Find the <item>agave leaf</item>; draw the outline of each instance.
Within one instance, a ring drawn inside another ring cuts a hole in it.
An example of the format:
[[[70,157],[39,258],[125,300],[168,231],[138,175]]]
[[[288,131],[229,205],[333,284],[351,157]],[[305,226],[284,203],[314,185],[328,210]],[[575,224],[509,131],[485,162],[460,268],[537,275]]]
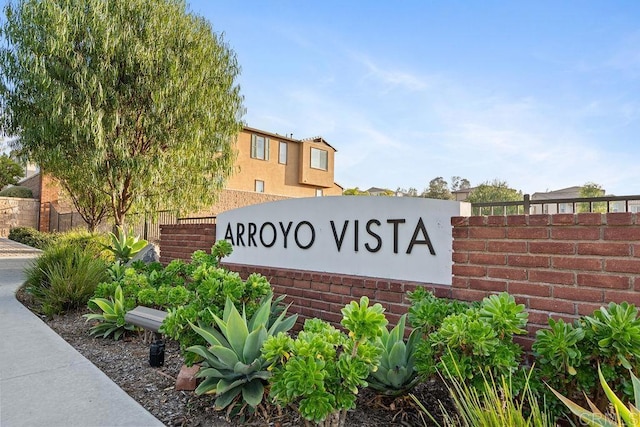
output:
[[[218,398],[216,399],[215,404],[216,409],[222,409],[229,405],[238,394],[242,391],[242,387],[238,387],[233,389],[228,392],[220,394]]]
[[[248,375],[256,370],[260,369],[262,363],[260,359],[256,359],[250,364],[246,364],[240,361],[235,365],[233,369],[234,373],[244,375]]]
[[[636,377],[632,371],[630,371],[633,388],[634,394],[634,408],[637,408],[640,404],[640,380]]]
[[[239,360],[238,355],[232,350],[226,347],[213,345],[209,349],[209,351],[223,363],[227,366],[227,369],[233,369],[233,368]]]
[[[260,327],[249,334],[246,339],[242,355],[243,359],[246,363],[252,363],[253,360],[257,359],[260,355],[261,348],[264,342],[267,338],[267,332],[264,324],[261,324]]]
[[[392,347],[389,353],[389,368],[392,369],[398,366],[404,366],[406,363],[406,347],[405,343],[401,340],[396,342]]]
[[[216,336],[211,330],[199,327],[194,325],[193,323],[189,322],[189,324],[195,332],[196,332],[203,338],[212,346],[217,345],[223,345],[220,341]]]
[[[227,323],[227,333],[225,335],[236,355],[242,356],[244,347],[249,333],[246,322],[241,316],[234,305],[229,315],[226,319]]]
[[[219,342],[219,344],[214,344],[217,345],[221,345],[226,347],[230,347],[230,345],[224,336],[214,327],[209,327],[205,325],[204,325],[199,322],[199,327],[203,330],[214,336]],[[211,343],[210,343],[210,345],[215,345]]]
[[[290,330],[295,324],[298,318],[298,314],[295,314],[283,320],[282,320],[286,314],[286,308],[276,320],[271,327],[268,332],[268,336],[276,335],[280,332],[286,332]]]
[[[223,318],[226,322],[227,321],[230,315],[232,310],[236,310],[235,306],[229,297],[228,296],[225,302],[225,305],[223,313]]]
[[[248,327],[250,331],[253,331],[259,327],[259,325],[267,325],[268,320],[271,309],[273,295],[272,295],[261,304],[259,308],[254,314],[250,320]]]
[[[113,306],[113,302],[103,298],[93,298],[92,300],[103,312],[108,313],[114,313]]]
[[[208,367],[206,368],[202,368],[196,373],[195,377],[198,378],[215,378],[219,379],[225,377],[225,374],[221,373],[218,369]]]
[[[211,353],[203,346],[199,345],[195,345],[187,348],[186,350],[197,354],[205,359],[207,364],[211,367],[218,369],[228,369],[230,368],[223,363],[215,356]]]
[[[242,395],[244,400],[251,406],[255,408],[262,400],[264,392],[264,386],[261,380],[257,379],[254,379],[242,387]]]
[[[395,388],[400,388],[404,383],[407,376],[407,369],[402,366],[397,369],[392,369],[388,371],[387,376],[387,381]]]
[[[392,347],[398,342],[403,340],[403,336],[405,328],[406,314],[400,318],[400,319],[397,325],[392,329],[390,333],[389,338],[386,344],[386,351],[391,352]],[[387,328],[382,328],[385,329]]]
[[[86,318],[86,321],[95,320],[104,320],[104,318],[102,314],[92,313],[88,314],[86,314],[82,316]]]
[[[219,380],[217,387],[217,394],[223,394],[237,387],[242,388],[243,387],[239,387],[247,382],[247,378],[241,377],[243,378],[232,380],[234,381],[229,381],[223,378]]]
[[[137,242],[133,243],[130,245],[131,249],[131,253],[133,253],[134,254],[139,252],[147,246],[148,242],[145,240],[138,240]]]
[[[565,397],[550,386],[549,387],[551,390],[571,411],[590,426],[595,427],[617,427],[617,424],[612,422],[602,415],[600,414],[593,413],[584,408]]]
[[[601,374],[600,366],[598,366],[598,373],[600,380],[601,385],[606,395],[609,400],[613,405],[616,411],[628,425],[634,425],[633,418],[630,410],[626,406],[616,395],[607,383],[602,373]]]
[[[215,393],[219,379],[211,377],[207,378],[199,384],[195,391],[196,395],[208,394]]]

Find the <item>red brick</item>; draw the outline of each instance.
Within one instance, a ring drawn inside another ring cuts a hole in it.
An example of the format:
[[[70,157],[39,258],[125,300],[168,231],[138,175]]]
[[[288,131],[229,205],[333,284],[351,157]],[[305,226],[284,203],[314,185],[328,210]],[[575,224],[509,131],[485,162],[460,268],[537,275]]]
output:
[[[580,288],[581,287],[575,287],[555,286],[553,289],[553,298],[566,299],[571,300],[577,302],[603,302],[603,291],[601,290]]]
[[[462,276],[477,277],[481,277],[486,275],[486,268],[482,266],[460,265],[452,265],[452,272],[454,276]]]
[[[451,225],[454,227],[466,226],[469,222],[469,217],[468,217],[455,216],[451,218]]]
[[[522,347],[525,352],[530,352],[532,348],[532,346],[536,339],[523,336],[515,336],[513,339],[515,343]],[[530,335],[533,336],[535,335]]]
[[[547,241],[543,242],[529,242],[529,252],[536,254],[561,254],[570,255],[575,253],[575,244],[567,242],[556,242]]]
[[[364,279],[356,277],[347,277],[343,278],[343,284],[346,285],[353,287],[364,287],[364,283],[365,283]]]
[[[600,231],[598,228],[582,227],[556,227],[551,229],[551,238],[554,240],[598,240],[600,237]]]
[[[465,277],[461,277],[455,276],[453,277],[452,278],[452,287],[457,288],[468,288],[468,281],[469,279]]]
[[[562,272],[550,270],[530,270],[529,273],[529,282],[541,282],[543,283],[573,285],[575,282],[574,272]]]
[[[550,215],[546,214],[536,214],[532,215],[529,215],[528,222],[530,226],[545,226],[550,225]]]
[[[196,376],[200,368],[200,365],[196,364],[190,367],[183,365],[178,374],[176,381],[175,390],[178,391],[184,390],[187,391],[192,391],[196,389],[198,380]]]
[[[372,289],[362,288],[352,288],[352,291],[351,296],[355,299],[359,299],[363,296],[367,296],[368,298],[373,299],[376,295],[376,291]]]
[[[310,281],[300,280],[294,280],[293,286],[296,288],[302,289],[306,289],[311,288],[311,283]]]
[[[346,286],[332,284],[330,288],[330,292],[345,295],[350,295],[351,293],[351,288]]]
[[[618,272],[627,273],[640,274],[640,260],[609,259],[605,260],[605,271],[612,272]]]
[[[398,292],[403,293],[405,292],[404,285],[403,283],[399,282],[389,282],[389,290],[393,292]]]
[[[453,252],[460,251],[484,251],[486,247],[486,240],[453,240]]]
[[[336,294],[329,292],[323,294],[322,298],[323,300],[328,302],[333,303],[343,304],[343,296],[339,294]]]
[[[509,255],[508,258],[507,264],[512,267],[543,267],[548,268],[550,265],[550,258],[546,256],[515,255]]]
[[[529,306],[531,309],[535,309],[548,311],[556,313],[560,313],[575,314],[575,306],[573,302],[566,301],[562,300],[557,300],[550,298],[546,298],[531,297],[529,300]]]
[[[383,291],[378,291],[377,294],[377,299],[380,301],[388,302],[401,303],[403,300],[403,295],[402,293]]]
[[[467,227],[454,227],[452,231],[452,236],[454,239],[467,239],[469,236],[469,228]]]
[[[603,214],[599,213],[577,213],[577,219],[576,223],[579,225],[601,225],[603,222]]]
[[[506,291],[507,285],[505,281],[501,281],[481,279],[469,279],[469,289],[476,290],[480,290],[501,292]]]
[[[511,239],[548,239],[549,235],[548,229],[544,227],[516,227],[512,228],[507,228],[507,237]]]
[[[537,296],[542,297],[547,297],[551,296],[551,286],[547,284],[534,283],[524,282],[512,282],[508,284],[508,292],[513,295]]]
[[[376,289],[377,287],[377,281],[372,279],[367,279],[364,284],[366,289],[367,288],[372,289]]]
[[[452,261],[455,263],[461,264],[465,264],[467,263],[469,259],[469,254],[467,253],[463,253],[455,252],[453,253],[452,254]]]
[[[469,238],[486,239],[498,239],[506,237],[506,228],[490,227],[492,228],[486,227],[469,227]]]
[[[633,225],[633,218],[632,213],[628,212],[621,212],[617,213],[606,213],[606,220],[607,224],[612,226],[621,225]]]
[[[633,256],[636,257],[640,257],[640,244],[632,244],[631,247]]]
[[[469,264],[494,265],[506,265],[506,255],[494,254],[475,253],[471,253],[469,256]]]
[[[330,309],[330,304],[327,302],[321,301],[314,299],[313,298],[310,302],[310,306],[313,308],[318,309],[325,311],[329,311]]]
[[[553,268],[562,269],[574,270],[581,271],[587,270],[588,271],[600,271],[602,268],[602,263],[601,259],[597,258],[571,257],[552,257],[552,264]]]
[[[509,268],[489,267],[487,270],[487,276],[490,278],[506,279],[513,280],[527,280],[527,270],[520,268]]]
[[[548,312],[544,311],[530,310],[528,310],[528,321],[530,324],[532,323],[540,325],[548,325],[548,319],[551,318],[551,317]]]
[[[602,304],[582,303],[578,303],[580,304],[577,304],[577,310],[579,315],[583,316],[587,316],[592,315],[595,310],[599,309],[604,305]]]
[[[522,226],[527,225],[527,216],[525,215],[510,215],[506,217],[507,219],[507,225],[510,226]]]
[[[487,245],[487,251],[491,252],[514,253],[527,253],[527,242],[523,241],[509,241],[499,240],[497,241],[488,241],[486,247]]]
[[[566,213],[568,214],[555,214],[551,216],[551,224],[554,225],[572,225],[575,223],[575,219],[574,214],[570,214]]]
[[[468,222],[469,226],[473,226],[477,227],[478,226],[482,226],[486,225],[487,216],[473,216],[468,218]]]
[[[330,292],[330,287],[331,285],[329,283],[313,282],[311,284],[311,289],[313,289],[322,292]]]
[[[629,256],[631,252],[631,246],[626,243],[618,243],[599,242],[595,243],[577,243],[577,253],[580,255],[591,255],[614,256]]]
[[[636,241],[640,240],[640,227],[609,227],[604,229],[604,240],[630,241]]]
[[[387,312],[384,314],[387,314],[387,317],[390,323],[389,314],[395,314],[399,316],[400,316],[407,313],[408,311],[409,306],[406,304],[400,304],[388,303],[386,309],[387,307]]]
[[[452,293],[452,289],[454,288],[447,286],[433,286],[430,290],[436,297],[441,298],[446,298],[451,299],[453,298]],[[455,284],[455,277],[453,281]]]
[[[633,291],[614,291],[607,290],[605,293],[605,301],[610,302],[614,302],[618,303],[625,302],[636,305],[637,307],[640,306],[640,293]]]
[[[489,226],[505,226],[506,224],[506,217],[504,216],[488,216],[487,219],[486,224]]]
[[[488,292],[476,290],[464,289],[452,289],[452,298],[455,299],[465,301],[481,301],[488,293]]]
[[[630,289],[630,278],[625,276],[618,276],[598,274],[578,274],[577,280],[578,285],[583,286],[616,289]]]

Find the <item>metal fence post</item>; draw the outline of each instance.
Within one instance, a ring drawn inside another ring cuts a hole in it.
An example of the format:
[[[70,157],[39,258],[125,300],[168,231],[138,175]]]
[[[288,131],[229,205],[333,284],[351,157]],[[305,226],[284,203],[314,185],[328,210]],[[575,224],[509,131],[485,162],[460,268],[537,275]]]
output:
[[[524,199],[523,203],[524,213],[526,215],[530,213],[530,195],[528,194],[524,194]]]

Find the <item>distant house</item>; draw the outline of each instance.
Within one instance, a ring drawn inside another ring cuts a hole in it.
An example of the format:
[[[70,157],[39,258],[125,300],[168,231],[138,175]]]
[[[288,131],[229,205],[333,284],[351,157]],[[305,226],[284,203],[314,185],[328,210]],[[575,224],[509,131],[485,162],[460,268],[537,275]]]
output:
[[[532,214],[537,214],[574,213],[574,204],[568,202],[545,204],[535,204],[535,201],[543,202],[554,199],[573,199],[581,197],[580,192],[583,186],[574,186],[553,191],[541,192],[537,192],[532,194],[530,199],[531,203],[530,212]],[[602,189],[601,196],[605,196],[605,191]]]
[[[471,188],[458,189],[460,190],[452,191],[451,193],[454,197],[455,202],[456,201],[465,201],[468,199],[469,195],[476,187],[469,187]]]

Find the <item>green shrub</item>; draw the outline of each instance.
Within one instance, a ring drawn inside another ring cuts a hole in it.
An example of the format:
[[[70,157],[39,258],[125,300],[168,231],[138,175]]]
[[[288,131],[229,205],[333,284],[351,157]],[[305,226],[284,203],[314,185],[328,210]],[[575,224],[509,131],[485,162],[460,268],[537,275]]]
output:
[[[44,233],[30,227],[15,227],[10,230],[8,237],[9,239],[35,248],[40,249],[44,249],[48,246],[56,241],[56,235],[49,233]]]
[[[98,283],[104,281],[107,277],[106,265],[104,261],[77,247],[69,245],[57,245],[47,248],[26,271],[26,291],[31,294],[42,312],[48,316],[61,313],[67,310],[85,305],[94,293]]]
[[[350,333],[346,335],[320,319],[306,319],[303,331],[299,333],[295,340],[284,334],[270,337],[263,346],[262,353],[267,360],[274,363],[272,372],[270,397],[280,404],[295,403],[298,410],[305,420],[328,426],[335,425],[344,425],[347,410],[354,408],[359,388],[367,386],[367,377],[378,367],[381,354],[381,349],[376,343],[387,323],[383,308],[379,303],[369,307],[368,297],[362,297],[360,302],[353,301],[342,309],[343,318],[341,323]]]
[[[13,186],[3,189],[5,190],[0,191],[0,197],[28,198],[33,198],[32,190],[26,187],[20,186]]]
[[[549,319],[550,329],[539,330],[532,348],[537,358],[537,376],[552,387],[563,392],[570,399],[581,403],[585,402],[584,395],[589,396],[600,410],[604,411],[610,403],[599,387],[597,379],[593,374],[599,366],[606,381],[616,394],[629,398],[633,397],[633,387],[627,373],[628,370],[640,371],[640,322],[638,310],[634,305],[624,302],[619,304],[613,303],[594,311],[592,315],[582,317],[571,324],[558,320]],[[540,392],[546,395],[554,412],[559,415],[564,411],[564,406],[550,393],[546,387],[540,386]]]
[[[113,299],[95,298],[91,299],[90,302],[101,309],[101,313],[92,313],[84,315],[87,321],[98,321],[90,330],[90,335],[98,335],[105,339],[112,334],[115,341],[128,331],[132,331],[137,330],[135,326],[125,322],[125,316],[126,312],[124,308],[124,299],[121,287],[117,286],[115,291],[115,295]]]

